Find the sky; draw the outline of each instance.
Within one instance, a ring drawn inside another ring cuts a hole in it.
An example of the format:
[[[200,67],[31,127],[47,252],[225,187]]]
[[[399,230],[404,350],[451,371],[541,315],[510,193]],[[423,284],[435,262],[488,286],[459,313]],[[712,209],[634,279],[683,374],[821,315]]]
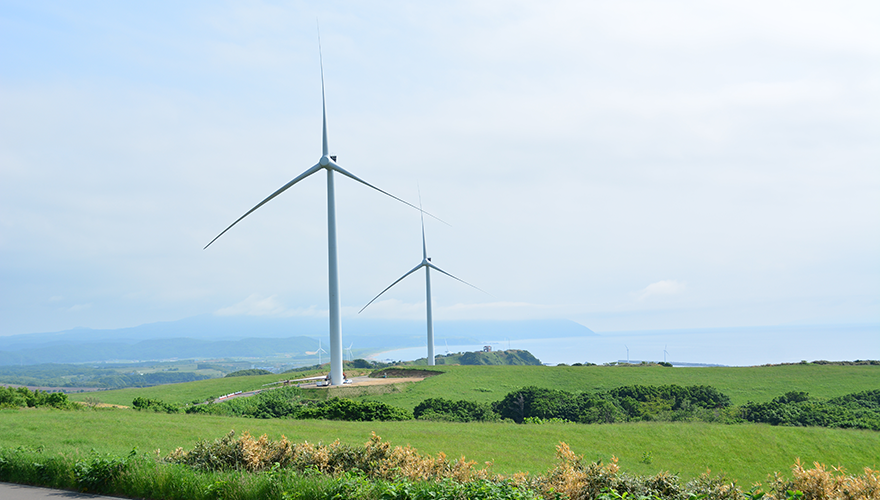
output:
[[[327,315],[326,180],[319,172],[259,209],[206,249],[208,242],[251,207],[317,162],[321,154],[321,71],[317,24],[322,49],[330,152],[352,173],[442,219],[425,219],[428,252],[434,264],[486,292],[434,275],[434,320],[566,318],[601,332],[742,326],[880,323],[880,4],[872,1],[460,2],[55,2],[2,0],[0,4],[0,335],[87,328],[119,328],[204,314],[299,316]],[[360,318],[422,318],[425,298],[422,275],[409,277],[358,316],[358,309],[422,260],[419,212],[353,181],[336,176],[342,324]]]

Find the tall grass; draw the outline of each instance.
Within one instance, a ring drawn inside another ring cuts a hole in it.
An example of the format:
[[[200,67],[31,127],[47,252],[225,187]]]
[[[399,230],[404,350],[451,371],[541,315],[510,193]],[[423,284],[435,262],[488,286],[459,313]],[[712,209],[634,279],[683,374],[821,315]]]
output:
[[[880,472],[867,468],[853,475],[840,468],[829,468],[817,463],[809,469],[797,461],[791,474],[774,474],[764,486],[756,485],[748,491],[724,475],[703,474],[685,483],[677,475],[664,471],[646,477],[621,472],[615,457],[603,463],[575,454],[565,442],[556,446],[556,464],[544,474],[532,475],[519,473],[506,477],[490,473],[488,468],[479,468],[463,457],[450,462],[441,452],[436,457],[421,455],[408,446],[393,448],[376,436],[360,446],[296,444],[285,440],[273,441],[262,435],[258,440],[246,434],[239,438],[228,437],[198,444],[192,451],[178,449],[167,458],[132,452],[125,456],[92,454],[49,455],[40,450],[0,449],[0,480],[148,499],[338,499],[429,499],[586,500],[620,500],[628,497],[649,500],[685,500],[704,497],[720,500],[777,500],[797,498],[829,500],[880,499]]]

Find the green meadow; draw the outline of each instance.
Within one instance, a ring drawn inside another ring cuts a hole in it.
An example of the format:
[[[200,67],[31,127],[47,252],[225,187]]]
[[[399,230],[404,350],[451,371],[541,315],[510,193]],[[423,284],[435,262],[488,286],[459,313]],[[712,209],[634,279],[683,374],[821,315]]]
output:
[[[417,383],[406,384],[396,388],[363,390],[354,386],[316,390],[316,398],[337,395],[341,397],[356,397],[377,400],[410,410],[425,399],[438,397],[486,402],[500,400],[509,392],[525,386],[534,386],[559,389],[571,392],[600,391],[626,385],[710,385],[729,396],[733,405],[740,405],[749,401],[764,402],[791,391],[803,391],[822,399],[880,387],[880,365],[843,366],[836,365],[797,364],[778,366],[690,368],[670,368],[659,366],[440,366],[429,368],[441,374]],[[71,395],[71,399],[82,401],[93,396],[106,403],[128,406],[136,396],[159,399],[170,403],[185,404],[237,391],[249,391],[282,379],[311,376],[319,372],[303,372],[292,374],[225,378],[136,389],[125,389]]]
[[[722,473],[744,485],[766,480],[769,472],[787,472],[798,457],[807,464],[817,461],[831,465],[841,465],[855,473],[865,467],[880,468],[880,432],[819,428],[776,427],[760,424],[718,425],[699,423],[641,423],[602,425],[559,424],[521,425],[507,423],[369,422],[346,422],[315,420],[263,420],[177,414],[151,413],[120,409],[69,411],[31,409],[0,411],[0,447],[39,449],[45,454],[86,454],[91,450],[123,456],[135,447],[141,452],[158,452],[164,456],[177,447],[191,448],[199,439],[214,440],[233,430],[278,439],[282,434],[295,442],[331,442],[337,439],[346,444],[364,444],[373,432],[395,445],[411,445],[425,454],[445,453],[451,457],[464,456],[479,463],[491,461],[495,472],[507,474],[526,471],[533,474],[546,472],[555,462],[555,446],[565,441],[574,451],[590,460],[607,460],[616,455],[623,470],[640,474],[654,474],[661,471],[678,472],[684,478],[695,477],[709,469],[715,474]]]
[[[643,475],[669,470],[689,479],[709,470],[725,474],[744,485],[766,480],[769,473],[788,471],[796,459],[842,466],[856,473],[864,467],[880,468],[880,433],[860,430],[771,426],[755,424],[726,425],[699,423],[646,422],[604,425],[561,424],[519,425],[510,423],[352,422],[313,420],[266,420],[199,415],[153,413],[122,409],[101,408],[78,411],[32,409],[0,411],[0,447],[42,449],[44,453],[84,454],[94,449],[102,453],[124,454],[134,448],[163,455],[178,447],[191,448],[199,439],[214,440],[233,430],[278,439],[283,434],[291,441],[365,443],[373,432],[395,445],[412,445],[424,454],[446,453],[450,457],[464,456],[479,463],[492,462],[495,473],[529,472],[535,474],[546,472],[555,462],[555,447],[563,441],[589,460],[607,461],[616,455],[623,470]],[[426,398],[439,397],[486,402],[501,400],[509,392],[528,385],[572,391],[600,391],[624,385],[712,385],[730,397],[734,406],[750,401],[768,401],[789,391],[804,391],[815,397],[828,398],[880,387],[880,366],[797,365],[730,368],[670,368],[658,366],[446,366],[431,368],[441,373],[420,382],[380,386],[309,390],[317,398],[337,396],[375,400],[410,409]],[[317,373],[303,373],[224,378],[153,387],[71,395],[72,400],[98,399],[105,403],[129,406],[134,397],[156,398],[174,404],[186,404],[237,391],[253,390],[282,379],[309,376]]]

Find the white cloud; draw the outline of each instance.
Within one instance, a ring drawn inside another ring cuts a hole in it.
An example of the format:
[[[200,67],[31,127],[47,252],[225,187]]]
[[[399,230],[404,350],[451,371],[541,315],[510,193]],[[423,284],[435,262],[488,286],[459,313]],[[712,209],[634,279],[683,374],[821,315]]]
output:
[[[255,316],[272,316],[281,317],[304,316],[312,316],[316,317],[327,316],[327,311],[318,309],[314,306],[307,308],[288,308],[278,300],[276,294],[268,297],[263,297],[258,294],[251,294],[249,297],[233,305],[216,310],[214,314],[220,316],[238,316],[242,315]]]
[[[635,293],[637,300],[641,301],[651,296],[658,295],[672,295],[681,293],[686,289],[686,285],[682,282],[674,280],[663,280],[651,284],[639,291]]]
[[[92,303],[88,303],[86,304],[77,304],[70,307],[65,310],[68,312],[76,312],[87,309],[92,307]]]
[[[563,306],[537,304],[524,302],[513,302],[500,301],[485,303],[458,303],[450,305],[435,305],[433,309],[434,320],[447,320],[504,319],[513,320],[564,317],[568,311]],[[426,311],[425,302],[408,303],[395,299],[390,299],[375,302],[363,312],[364,317],[398,319],[425,319]]]

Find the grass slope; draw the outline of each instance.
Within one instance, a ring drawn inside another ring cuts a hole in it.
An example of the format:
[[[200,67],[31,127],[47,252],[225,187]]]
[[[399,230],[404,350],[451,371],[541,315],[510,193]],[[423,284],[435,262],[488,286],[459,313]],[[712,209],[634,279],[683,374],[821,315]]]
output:
[[[828,398],[860,391],[880,388],[880,365],[851,366],[799,364],[780,366],[689,368],[669,368],[657,366],[585,366],[581,367],[509,366],[439,366],[431,368],[445,373],[414,384],[407,384],[403,390],[383,393],[376,391],[353,392],[364,398],[378,400],[410,410],[426,398],[438,397],[486,402],[500,400],[510,391],[529,385],[573,391],[599,391],[632,384],[651,385],[675,384],[682,385],[711,385],[730,397],[733,404],[738,405],[749,401],[764,402],[792,390],[808,392],[813,397]],[[71,395],[71,399],[81,401],[88,397],[96,397],[106,403],[129,405],[136,396],[159,399],[172,403],[187,403],[237,391],[257,389],[264,384],[287,378],[306,377],[320,372],[304,372],[277,375],[225,378],[137,389],[128,389]],[[356,375],[353,370],[346,369],[347,374]]]
[[[258,389],[265,389],[264,384],[269,384],[281,380],[302,378],[318,375],[325,375],[328,371],[316,371],[293,372],[282,374],[220,378],[185,383],[171,384],[141,388],[132,388],[86,393],[69,394],[69,399],[76,401],[85,401],[89,398],[97,398],[103,403],[130,406],[134,397],[141,397],[161,400],[173,404],[187,404],[196,401],[202,401],[238,391],[248,391]],[[368,373],[370,370],[345,369],[346,376],[355,376]]]
[[[641,474],[650,474],[665,470],[681,473],[684,478],[694,477],[709,469],[715,474],[723,472],[744,486],[766,479],[768,472],[787,472],[797,457],[808,463],[815,461],[842,466],[859,473],[864,466],[879,468],[880,432],[814,428],[774,427],[754,424],[728,425],[653,423],[598,425],[549,424],[545,425],[467,424],[424,422],[357,422],[260,420],[188,415],[145,413],[128,410],[71,411],[31,410],[0,410],[0,447],[42,447],[44,453],[88,453],[92,448],[102,453],[126,454],[132,447],[151,452],[159,448],[163,456],[178,446],[189,448],[199,439],[216,439],[233,429],[276,439],[283,434],[293,441],[328,442],[338,439],[349,444],[362,444],[373,431],[396,446],[410,444],[423,453],[435,454],[442,451],[452,458],[462,455],[477,462],[494,461],[494,470],[503,474],[524,471],[542,473],[554,464],[555,446],[561,441],[568,443],[575,452],[591,460],[618,457],[623,470]],[[647,452],[654,458],[650,464],[642,461]]]
[[[386,394],[369,397],[394,405],[411,409],[426,398],[438,397],[486,402],[499,400],[515,389],[530,385],[576,392],[605,390],[626,385],[712,385],[731,398],[732,404],[739,405],[748,401],[765,402],[792,390],[808,392],[813,397],[828,398],[865,390],[880,388],[880,366],[846,366],[805,364],[780,366],[750,367],[673,368],[657,366],[585,366],[581,367],[509,366],[450,366],[434,367],[445,373],[408,386],[404,392]]]

